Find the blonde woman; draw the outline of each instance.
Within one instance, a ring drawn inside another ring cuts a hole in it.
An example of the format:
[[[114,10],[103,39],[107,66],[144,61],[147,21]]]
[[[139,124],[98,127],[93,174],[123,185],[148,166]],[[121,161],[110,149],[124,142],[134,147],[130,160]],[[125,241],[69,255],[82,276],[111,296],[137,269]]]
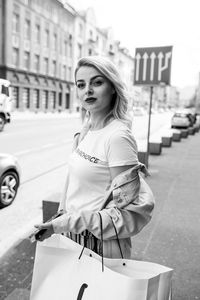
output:
[[[40,241],[54,234],[64,233],[76,241],[83,244],[100,254],[101,242],[101,228],[100,223],[102,219],[102,227],[104,251],[104,257],[117,258],[121,257],[117,236],[118,236],[123,256],[127,258],[131,258],[131,237],[140,232],[143,227],[150,221],[154,204],[154,200],[151,190],[139,173],[145,167],[138,162],[136,142],[130,128],[130,121],[128,117],[128,96],[126,88],[114,64],[106,58],[98,56],[83,57],[78,61],[75,73],[75,81],[78,97],[82,106],[87,112],[87,119],[81,132],[75,136],[73,150],[69,158],[69,169],[67,182],[63,200],[59,207],[64,209],[64,214],[51,222],[35,226],[40,229],[46,229],[46,232],[40,237]]]

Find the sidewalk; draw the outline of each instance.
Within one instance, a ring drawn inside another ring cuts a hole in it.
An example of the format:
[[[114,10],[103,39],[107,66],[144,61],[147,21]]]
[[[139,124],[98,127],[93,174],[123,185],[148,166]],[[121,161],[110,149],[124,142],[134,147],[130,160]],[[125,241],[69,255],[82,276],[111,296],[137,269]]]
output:
[[[172,147],[168,148],[163,148],[161,156],[149,156],[149,170],[152,176],[146,179],[153,191],[156,199],[156,205],[153,218],[149,225],[139,234],[133,238],[133,255],[135,259],[150,260],[174,268],[173,300],[187,300],[200,299],[200,289],[199,284],[200,272],[199,268],[200,246],[199,236],[200,220],[200,200],[199,202],[200,192],[199,178],[200,172],[200,133],[196,133],[193,137],[192,135],[180,142],[173,142]],[[0,300],[28,300],[30,292],[35,249],[35,243],[32,245],[28,239],[24,239],[0,259]]]

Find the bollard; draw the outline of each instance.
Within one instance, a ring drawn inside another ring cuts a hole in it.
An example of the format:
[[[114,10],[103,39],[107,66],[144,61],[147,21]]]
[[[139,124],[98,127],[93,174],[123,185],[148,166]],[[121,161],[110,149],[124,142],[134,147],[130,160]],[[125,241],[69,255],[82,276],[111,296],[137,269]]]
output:
[[[200,130],[199,125],[196,124],[194,125],[195,133],[199,132],[199,128]]]
[[[181,141],[181,132],[173,132],[172,139],[173,141],[177,142]]]
[[[160,155],[162,151],[162,143],[160,142],[150,142],[149,145],[149,154],[158,155]]]
[[[164,137],[166,136],[162,137],[162,146],[165,147],[171,147],[172,141],[172,137],[169,136],[167,137],[168,136]]]
[[[147,151],[138,151],[138,158],[139,162],[140,162],[146,165],[147,167],[148,163],[148,158]]]
[[[187,138],[189,133],[188,130],[189,129],[181,129],[181,138]]]
[[[195,134],[195,130],[194,127],[189,127],[189,135],[194,135]]]

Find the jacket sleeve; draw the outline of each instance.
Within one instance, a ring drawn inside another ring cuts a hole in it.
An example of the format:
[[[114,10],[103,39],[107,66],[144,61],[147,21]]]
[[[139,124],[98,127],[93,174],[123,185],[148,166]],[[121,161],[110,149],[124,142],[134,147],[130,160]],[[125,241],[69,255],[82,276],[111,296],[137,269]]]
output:
[[[154,206],[154,198],[151,190],[147,184],[141,176],[140,192],[137,203],[132,203],[128,205],[122,209],[117,208],[113,203],[113,201],[110,202],[109,206],[104,209],[100,211],[102,217],[103,223],[103,236],[104,240],[112,239],[116,239],[116,236],[112,221],[113,220],[115,226],[118,233],[119,238],[126,238],[135,235],[142,230],[142,229],[150,220],[152,215],[152,211]],[[55,233],[72,232],[77,234],[87,230],[99,239],[101,235],[100,226],[100,220],[98,212],[88,211],[83,211],[79,213],[68,213],[64,214],[60,217],[52,221]]]

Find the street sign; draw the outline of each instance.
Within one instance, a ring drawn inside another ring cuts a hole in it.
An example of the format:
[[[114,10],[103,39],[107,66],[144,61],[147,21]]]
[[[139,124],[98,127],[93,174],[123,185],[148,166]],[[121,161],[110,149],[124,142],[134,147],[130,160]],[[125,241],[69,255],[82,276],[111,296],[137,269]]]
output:
[[[140,48],[136,48],[135,57],[134,80],[134,85],[152,85],[150,86],[158,85],[161,83],[170,84],[171,67],[172,53],[172,46],[167,46],[165,47],[154,47]]]

